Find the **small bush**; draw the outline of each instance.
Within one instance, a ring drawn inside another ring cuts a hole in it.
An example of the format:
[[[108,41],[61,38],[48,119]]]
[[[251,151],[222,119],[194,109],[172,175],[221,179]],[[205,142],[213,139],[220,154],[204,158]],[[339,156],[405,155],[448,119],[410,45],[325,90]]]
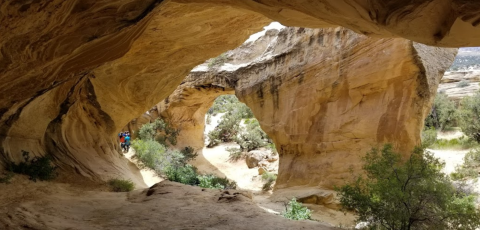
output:
[[[223,142],[232,142],[235,138],[237,134],[239,129],[239,125],[241,118],[238,114],[235,114],[231,112],[227,112],[227,113],[223,115],[221,120],[214,130],[213,130],[207,134],[209,141],[209,145],[208,143],[207,147],[213,147]]]
[[[108,184],[111,188],[113,192],[127,192],[132,191],[135,187],[134,183],[133,182],[129,180],[116,179],[112,179],[108,181]]]
[[[306,207],[302,206],[302,204],[298,202],[297,202],[296,198],[291,198],[293,199],[288,202],[288,205],[286,205],[286,211],[281,215],[287,218],[293,220],[306,220],[311,219],[311,211]]]
[[[0,177],[0,183],[2,183],[9,184],[14,175],[14,173],[12,172],[7,172],[4,176]]]
[[[243,158],[244,156],[244,154],[240,148],[229,148],[231,147],[225,149],[227,150],[225,151],[229,152],[229,161],[234,162],[235,162]]]
[[[166,176],[168,180],[185,184],[192,185],[196,185],[199,183],[197,178],[198,174],[197,175],[197,170],[194,166],[188,165],[184,165],[186,166],[170,166],[166,168],[165,173]]]
[[[206,123],[206,124],[210,125],[211,124],[211,120],[212,116],[211,114],[207,114]]]
[[[228,57],[227,57],[226,53],[222,53],[222,54],[214,58],[209,59],[208,64],[208,68],[211,69],[215,67],[221,66],[226,62]]]
[[[143,140],[145,139],[137,139],[132,142],[132,147],[134,148],[136,155],[137,159],[141,161],[144,165],[150,168],[155,169],[156,166],[161,163],[165,157],[166,150],[165,146],[164,146],[157,142],[151,139]]]
[[[456,125],[458,116],[456,103],[445,94],[443,93],[438,93],[435,97],[434,102],[432,106],[430,114],[425,118],[425,128],[434,128],[438,131],[444,130]]]
[[[8,166],[9,171],[20,174],[28,175],[30,180],[36,181],[38,179],[42,181],[45,180],[50,180],[55,179],[57,175],[56,171],[57,167],[56,166],[52,166],[51,157],[50,155],[39,157],[35,157],[30,159],[28,152],[22,150],[22,154],[24,158],[24,162],[17,164],[13,163],[15,162],[10,162]]]
[[[226,178],[221,178],[214,175],[208,174],[206,175],[201,175],[197,177],[199,181],[199,186],[204,188],[217,189],[236,189],[236,182],[233,182],[229,180],[225,177]]]
[[[198,155],[198,153],[194,151],[193,147],[189,146],[188,146],[179,152],[183,155],[182,162],[184,164],[188,163],[190,161],[194,160]]]
[[[422,145],[426,147],[428,147],[434,144],[437,140],[437,131],[434,129],[436,128],[430,128],[422,131],[421,136]]]
[[[470,84],[468,80],[462,80],[458,82],[456,86],[460,88],[463,88],[469,86]]]
[[[466,154],[464,158],[464,164],[460,165],[455,168],[455,172],[451,173],[450,176],[455,180],[459,180],[473,178],[477,178],[478,176],[478,171],[480,167],[480,149],[473,149]]]
[[[461,138],[456,138],[448,140],[446,139],[438,139],[432,144],[429,147],[433,149],[469,149],[479,145],[475,141],[467,137],[459,137]]]
[[[269,172],[266,172],[262,174],[262,179],[264,182],[264,184],[262,188],[263,191],[268,191],[272,189],[273,184],[276,180],[277,179],[277,175]]]
[[[180,130],[173,128],[171,125],[160,118],[157,118],[154,122],[145,124],[141,127],[138,133],[138,139],[145,140],[155,140],[163,145],[171,144],[169,145],[176,145],[176,139],[180,131]]]

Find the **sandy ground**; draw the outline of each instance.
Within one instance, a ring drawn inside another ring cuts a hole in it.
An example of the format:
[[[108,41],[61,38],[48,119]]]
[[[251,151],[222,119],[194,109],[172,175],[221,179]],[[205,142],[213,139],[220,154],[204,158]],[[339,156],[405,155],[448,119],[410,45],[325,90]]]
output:
[[[141,164],[134,158],[132,157],[136,154],[133,148],[130,148],[128,152],[124,154],[125,157],[133,163],[136,164],[139,169],[145,183],[148,187],[150,187],[155,184],[162,181],[164,180],[158,176],[155,171],[149,168],[145,167]]]
[[[116,193],[103,191],[104,187],[100,186],[93,190],[83,186],[76,186],[55,182],[33,182],[22,176],[16,175],[10,184],[0,184],[0,229],[7,230],[33,229],[38,230],[107,230],[186,229],[272,229],[333,229],[318,222],[312,221],[292,221],[269,213],[257,207],[251,200],[248,193],[244,193],[233,190],[227,191],[204,189],[168,181],[164,181],[155,185],[148,189],[135,190],[129,193]]]
[[[286,196],[284,199],[271,199],[272,191],[266,192],[262,191],[263,182],[260,175],[258,175],[258,168],[249,169],[243,159],[236,162],[232,162],[227,159],[229,154],[226,150],[226,148],[239,146],[235,143],[224,143],[212,148],[203,148],[200,152],[196,160],[192,162],[202,173],[212,173],[218,176],[225,177],[237,182],[237,188],[252,191],[253,199],[257,206],[270,213],[277,214],[281,214],[285,209],[285,204],[293,195]],[[354,225],[354,216],[350,214],[345,215],[344,213],[321,205],[305,204],[312,212],[312,219],[335,226],[350,226]],[[223,114],[219,114],[216,116],[211,116],[211,124],[206,124],[205,131],[205,135],[214,129]],[[278,171],[278,160],[272,166]],[[207,136],[204,140],[208,143]]]

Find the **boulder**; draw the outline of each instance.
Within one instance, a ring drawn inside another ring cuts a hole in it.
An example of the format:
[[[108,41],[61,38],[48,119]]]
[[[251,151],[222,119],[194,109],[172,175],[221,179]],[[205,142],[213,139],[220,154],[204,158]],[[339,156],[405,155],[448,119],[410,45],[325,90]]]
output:
[[[249,168],[253,168],[258,166],[261,161],[265,158],[267,154],[265,151],[259,150],[252,150],[246,154],[245,160],[248,167]]]

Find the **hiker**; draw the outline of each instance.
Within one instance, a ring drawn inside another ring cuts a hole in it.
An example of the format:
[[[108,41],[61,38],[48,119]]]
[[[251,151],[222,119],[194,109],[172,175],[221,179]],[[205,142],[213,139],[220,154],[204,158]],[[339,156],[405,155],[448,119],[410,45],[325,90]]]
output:
[[[125,149],[127,153],[129,151],[130,141],[131,140],[130,135],[127,131],[126,133],[125,136],[126,134],[124,141],[125,139]]]

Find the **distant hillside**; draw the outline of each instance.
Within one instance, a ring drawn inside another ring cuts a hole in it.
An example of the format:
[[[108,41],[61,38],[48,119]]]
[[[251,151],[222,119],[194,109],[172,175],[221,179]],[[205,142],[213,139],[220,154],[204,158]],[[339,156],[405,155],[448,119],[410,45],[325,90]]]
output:
[[[457,56],[454,62],[450,68],[451,71],[478,69],[480,69],[480,47],[466,47],[464,48],[460,48]]]

